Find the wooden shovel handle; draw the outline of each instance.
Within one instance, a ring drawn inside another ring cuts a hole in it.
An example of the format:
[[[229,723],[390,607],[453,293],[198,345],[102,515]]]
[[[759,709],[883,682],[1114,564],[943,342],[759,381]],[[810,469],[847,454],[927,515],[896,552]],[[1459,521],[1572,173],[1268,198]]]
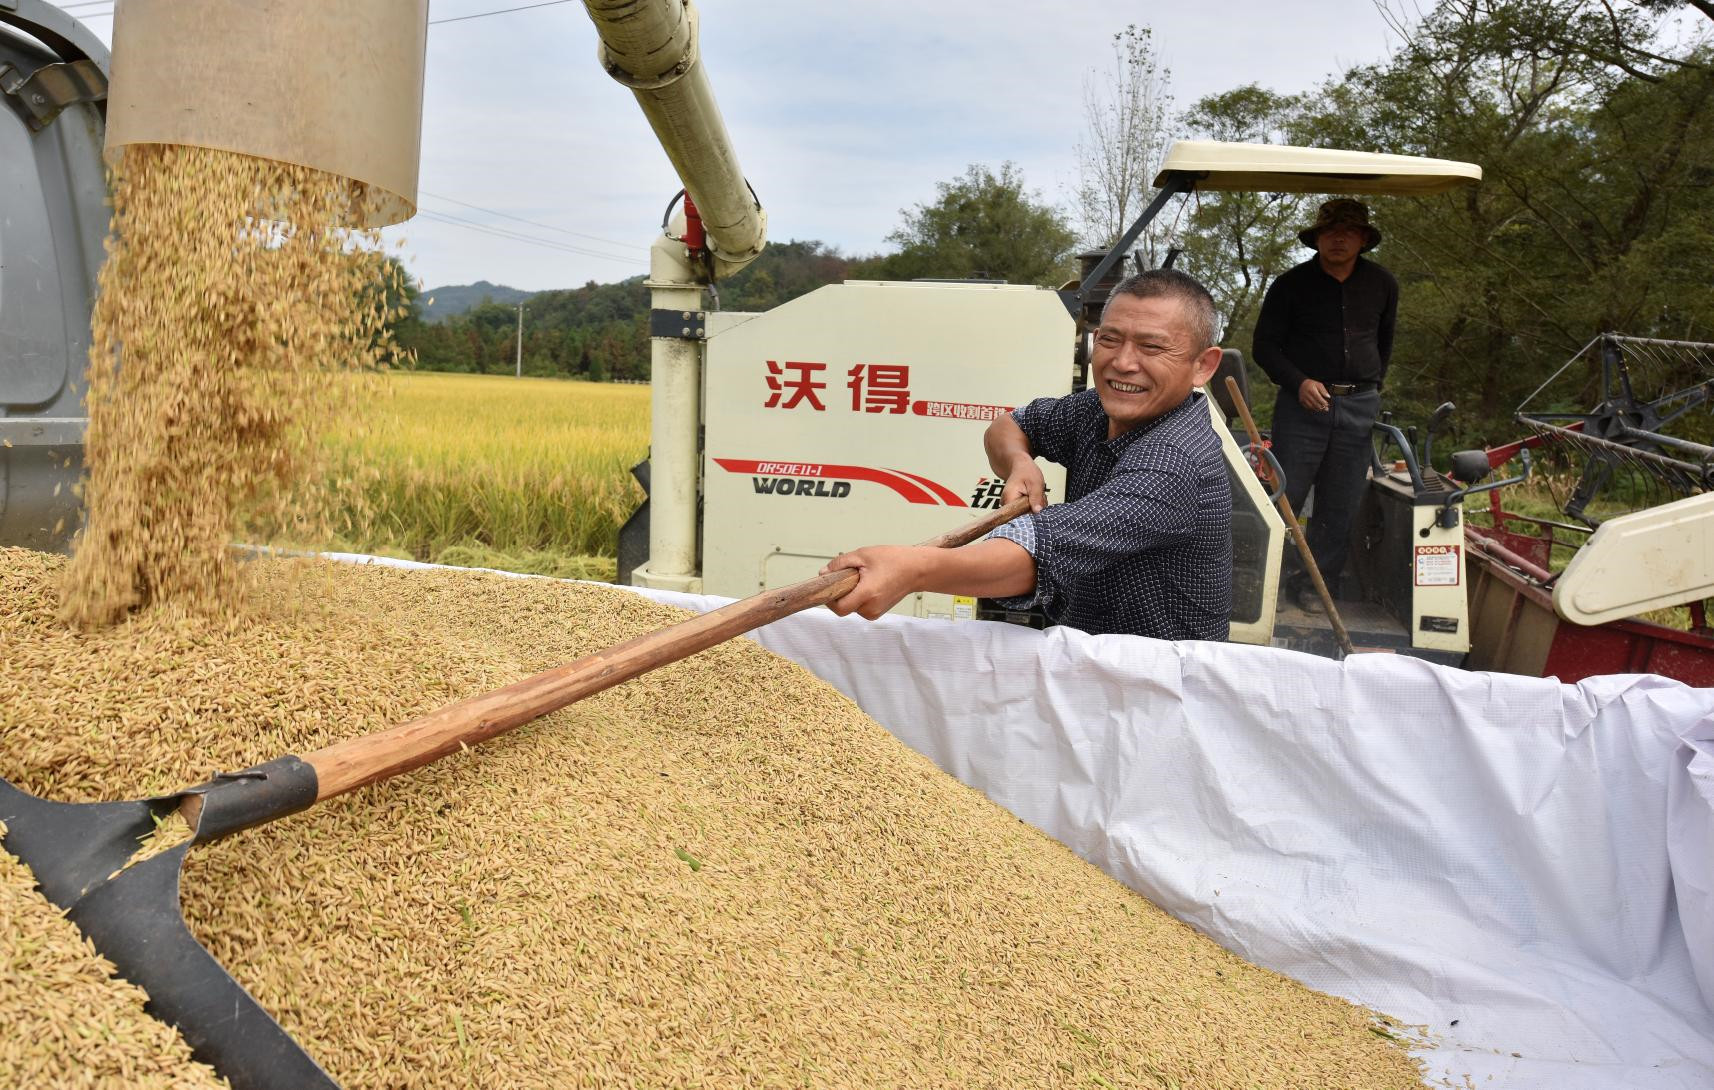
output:
[[[1273,482],[1279,491],[1276,505],[1299,553],[1300,559],[1318,594],[1342,652],[1347,655],[1355,654],[1355,648],[1312,553],[1301,526],[1285,493],[1285,481]],[[1260,451],[1262,438],[1235,377],[1228,375],[1226,379],[1227,390],[1239,412],[1252,446]]]
[[[859,580],[856,570],[846,569],[821,575],[778,590],[766,591],[674,625],[640,636],[513,684],[445,706],[415,720],[318,750],[301,758],[317,773],[317,802],[425,765],[461,748],[487,740],[580,699],[784,617],[833,600],[848,592]],[[1015,501],[990,515],[923,543],[929,547],[954,548],[968,543],[1029,510],[1028,498]]]

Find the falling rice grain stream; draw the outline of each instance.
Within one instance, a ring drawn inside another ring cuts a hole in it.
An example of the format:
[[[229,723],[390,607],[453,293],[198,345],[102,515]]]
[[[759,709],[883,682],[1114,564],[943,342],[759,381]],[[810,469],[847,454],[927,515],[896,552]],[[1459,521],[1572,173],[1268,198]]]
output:
[[[354,391],[334,375],[373,372],[392,356],[386,276],[397,274],[382,259],[376,232],[347,229],[368,195],[362,186],[306,167],[204,148],[146,144],[125,146],[113,171],[113,231],[100,275],[88,375],[85,504],[88,514],[65,577],[62,618],[87,628],[111,623],[154,602],[209,614],[232,605],[242,587],[230,542],[248,534],[324,540],[332,490],[321,487],[319,432],[348,419]]]

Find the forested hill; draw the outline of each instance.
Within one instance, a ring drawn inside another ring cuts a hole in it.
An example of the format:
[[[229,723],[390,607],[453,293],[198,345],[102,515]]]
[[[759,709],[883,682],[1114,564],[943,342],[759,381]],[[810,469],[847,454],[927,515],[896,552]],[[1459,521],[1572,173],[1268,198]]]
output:
[[[480,280],[470,285],[449,285],[423,291],[418,301],[420,317],[427,322],[440,322],[467,312],[476,306],[487,302],[515,305],[519,302],[527,301],[534,293]]]
[[[598,284],[592,281],[579,288],[526,293],[485,283],[424,293],[416,301],[414,314],[397,329],[401,343],[416,352],[419,369],[511,374],[516,364],[519,298],[523,300],[523,367],[526,374],[586,378],[602,381],[648,377],[648,292],[641,274],[616,283]],[[817,240],[769,244],[754,264],[718,286],[722,310],[766,311],[813,289],[846,279],[854,262]],[[437,317],[449,292],[470,293],[487,288],[487,298],[478,295],[442,321]],[[436,301],[432,311],[423,305],[431,294]]]

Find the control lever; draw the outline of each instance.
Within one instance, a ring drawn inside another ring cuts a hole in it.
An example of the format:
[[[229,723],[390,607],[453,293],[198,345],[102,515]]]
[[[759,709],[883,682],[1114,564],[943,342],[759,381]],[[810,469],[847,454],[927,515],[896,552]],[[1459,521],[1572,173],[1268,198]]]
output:
[[[1529,480],[1534,465],[1528,447],[1520,447],[1519,454],[1523,467],[1521,475],[1481,485],[1472,485],[1456,491],[1447,496],[1436,519],[1436,523],[1440,528],[1449,529],[1459,524],[1462,502],[1466,497],[1491,491]]]
[[[1432,470],[1432,449],[1436,431],[1445,420],[1449,416],[1456,410],[1453,402],[1448,401],[1439,405],[1434,411],[1426,425],[1426,430],[1421,453],[1421,464]]]

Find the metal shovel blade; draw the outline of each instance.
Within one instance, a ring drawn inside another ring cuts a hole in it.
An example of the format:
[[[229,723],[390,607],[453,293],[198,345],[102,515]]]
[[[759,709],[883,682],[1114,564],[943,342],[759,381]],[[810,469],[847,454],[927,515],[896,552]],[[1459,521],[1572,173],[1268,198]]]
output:
[[[0,820],[7,826],[2,845],[31,869],[40,888],[115,966],[119,976],[147,992],[146,1011],[180,1031],[196,1060],[209,1064],[237,1090],[338,1089],[338,1085],[195,939],[183,922],[179,891],[182,863],[191,846],[273,817],[301,808],[302,783],[290,784],[293,758],[285,758],[175,795],[145,800],[81,804],[43,800],[0,778]],[[124,866],[158,821],[196,798],[195,839],[132,866]]]

